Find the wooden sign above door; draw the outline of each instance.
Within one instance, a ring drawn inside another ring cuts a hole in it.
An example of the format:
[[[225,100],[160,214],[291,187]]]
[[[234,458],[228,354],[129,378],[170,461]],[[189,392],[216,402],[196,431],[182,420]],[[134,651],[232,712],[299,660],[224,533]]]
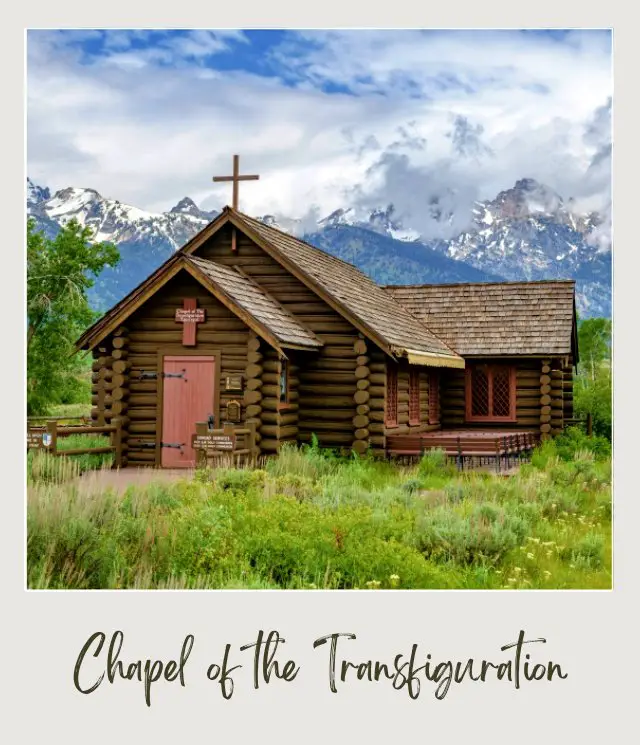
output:
[[[197,332],[197,324],[206,321],[206,316],[205,309],[197,307],[197,298],[185,298],[183,301],[183,308],[176,309],[175,314],[175,321],[183,324],[183,337],[182,342],[183,346],[195,346],[197,342],[196,336]]]

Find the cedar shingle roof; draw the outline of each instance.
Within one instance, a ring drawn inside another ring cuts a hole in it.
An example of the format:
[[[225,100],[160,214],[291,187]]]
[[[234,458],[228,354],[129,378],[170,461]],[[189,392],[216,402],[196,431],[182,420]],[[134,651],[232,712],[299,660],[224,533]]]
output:
[[[218,264],[210,260],[190,256],[185,259],[200,271],[239,306],[270,331],[283,346],[294,345],[314,349],[322,347],[322,342],[309,330],[250,278],[237,270]]]
[[[550,281],[427,285],[388,286],[384,289],[462,356],[475,355],[508,355],[569,354],[573,351],[575,309],[574,300],[575,282],[571,280]]]
[[[460,358],[449,347],[398,303],[381,287],[355,267],[300,240],[236,211],[231,211],[238,222],[257,235],[273,249],[300,269],[321,287],[325,292],[387,344],[394,353],[404,354],[410,351],[444,357],[442,361],[445,365],[447,360],[456,361]]]

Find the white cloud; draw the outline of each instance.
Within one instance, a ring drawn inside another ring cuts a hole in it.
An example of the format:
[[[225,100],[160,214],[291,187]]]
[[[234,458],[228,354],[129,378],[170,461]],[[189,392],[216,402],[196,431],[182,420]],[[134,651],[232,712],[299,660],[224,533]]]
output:
[[[604,34],[573,32],[562,42],[533,35],[493,32],[449,32],[425,35],[416,31],[306,32],[293,35],[264,61],[277,73],[272,78],[242,71],[217,71],[201,63],[235,41],[248,41],[238,31],[196,32],[137,48],[149,38],[115,30],[104,37],[102,55],[87,62],[78,47],[64,44],[55,32],[30,33],[28,76],[28,168],[30,177],[51,187],[90,186],[106,195],[152,210],[167,209],[187,194],[208,208],[229,201],[230,187],[211,183],[211,176],[229,172],[232,153],[240,153],[242,170],[261,173],[261,181],[241,185],[241,207],[250,213],[327,214],[348,201],[392,201],[427,232],[434,227],[425,216],[432,193],[445,194],[460,223],[468,219],[470,204],[477,198],[490,198],[522,177],[537,178],[566,197],[573,196],[604,208],[609,201],[610,129],[607,101],[612,90],[609,43]]]

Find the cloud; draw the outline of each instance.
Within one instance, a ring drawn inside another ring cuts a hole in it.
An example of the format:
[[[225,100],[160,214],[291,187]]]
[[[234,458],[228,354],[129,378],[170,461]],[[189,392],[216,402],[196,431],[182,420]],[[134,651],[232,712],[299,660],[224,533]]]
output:
[[[392,202],[428,235],[463,225],[474,199],[491,198],[523,176],[539,179],[562,195],[605,206],[610,200],[610,35],[597,32],[570,32],[561,36],[512,32],[331,31],[285,32],[195,31],[114,31],[28,32],[28,172],[33,179],[53,188],[89,185],[104,194],[151,210],[167,209],[186,194],[207,209],[229,202],[230,187],[211,183],[212,176],[229,172],[232,153],[240,153],[242,170],[261,173],[261,181],[241,185],[241,207],[250,213],[301,216],[325,214],[350,203]],[[454,212],[453,223],[435,224],[432,201],[436,198],[443,213]]]

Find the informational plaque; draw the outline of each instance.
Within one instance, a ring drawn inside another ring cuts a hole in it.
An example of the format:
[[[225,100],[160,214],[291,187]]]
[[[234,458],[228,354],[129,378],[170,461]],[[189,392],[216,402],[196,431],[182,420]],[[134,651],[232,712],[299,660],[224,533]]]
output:
[[[238,400],[234,400],[228,402],[226,406],[226,421],[234,423],[237,423],[241,421],[241,404]]]
[[[192,437],[192,448],[203,450],[210,452],[223,451],[234,451],[236,439],[235,435],[215,434],[194,434]]]
[[[50,433],[45,431],[27,431],[27,449],[39,449],[49,447],[51,444],[52,438]]]
[[[226,376],[225,385],[225,389],[228,391],[239,391],[243,390],[243,376],[240,374],[235,374]]]

